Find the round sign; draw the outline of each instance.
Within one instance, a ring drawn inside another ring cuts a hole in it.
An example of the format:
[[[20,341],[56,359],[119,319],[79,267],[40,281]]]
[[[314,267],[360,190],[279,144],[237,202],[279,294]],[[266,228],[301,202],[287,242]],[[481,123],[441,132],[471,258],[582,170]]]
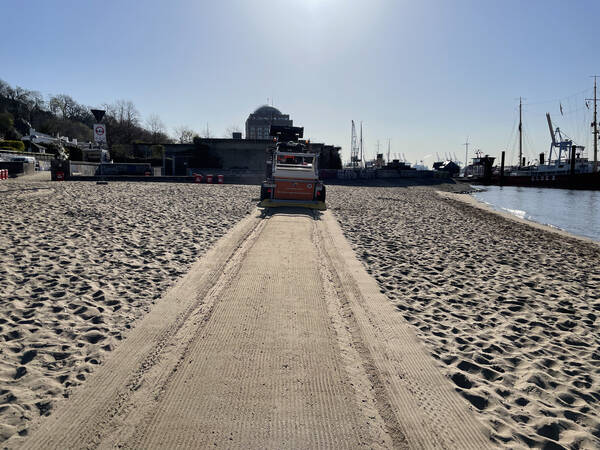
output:
[[[97,134],[102,135],[103,135],[105,131],[104,128],[105,127],[97,126],[95,130]]]

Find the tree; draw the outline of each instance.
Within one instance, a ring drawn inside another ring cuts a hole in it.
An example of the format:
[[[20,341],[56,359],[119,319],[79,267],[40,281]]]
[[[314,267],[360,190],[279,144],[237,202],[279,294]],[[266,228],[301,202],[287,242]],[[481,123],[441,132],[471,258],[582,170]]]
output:
[[[80,141],[91,141],[92,137],[92,128],[80,122],[64,119],[52,117],[44,122],[39,129],[40,132],[52,135],[60,134],[62,136],[66,136],[70,138],[74,138]]]
[[[194,140],[197,135],[192,129],[186,126],[179,126],[174,129],[175,139],[181,144],[191,144]]]
[[[6,82],[4,80],[0,79],[0,97],[4,97],[7,98],[9,97],[9,93],[12,89],[10,85]]]
[[[4,113],[0,113],[0,138],[2,138],[8,134],[11,133],[13,128],[14,122],[12,114],[6,112]]]
[[[51,112],[56,115],[64,119],[70,119],[77,106],[79,106],[75,100],[69,96],[65,94],[60,94],[55,96],[51,96],[48,104]]]
[[[109,144],[117,143],[126,144],[130,144],[135,140],[144,138],[144,131],[140,126],[140,116],[138,111],[133,102],[124,100],[119,100],[114,103],[103,106],[106,111],[105,121],[107,126],[107,133]]]
[[[146,119],[146,124],[152,136],[152,144],[157,144],[164,141],[166,137],[166,129],[165,125],[157,114],[152,114]]]
[[[105,105],[106,115],[113,118],[121,125],[125,125],[131,127],[139,125],[140,117],[139,112],[132,101],[120,99],[111,105]]]

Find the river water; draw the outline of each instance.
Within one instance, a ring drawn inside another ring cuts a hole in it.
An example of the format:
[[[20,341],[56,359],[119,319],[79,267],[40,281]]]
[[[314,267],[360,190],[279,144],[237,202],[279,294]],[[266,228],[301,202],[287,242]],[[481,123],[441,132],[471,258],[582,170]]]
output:
[[[506,186],[488,186],[483,190],[472,194],[476,199],[488,204],[496,210],[510,213],[518,217],[561,229],[577,235],[600,241],[600,191],[589,191]]]

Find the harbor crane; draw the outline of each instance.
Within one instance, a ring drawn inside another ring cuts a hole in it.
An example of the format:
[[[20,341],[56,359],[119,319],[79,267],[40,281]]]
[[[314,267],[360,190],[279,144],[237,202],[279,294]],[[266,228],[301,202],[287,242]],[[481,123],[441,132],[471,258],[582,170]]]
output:
[[[573,145],[573,141],[561,131],[559,127],[553,128],[552,120],[549,113],[546,113],[546,116],[551,137],[550,152],[549,151],[548,163],[552,162],[553,151],[556,149],[558,154],[556,160],[560,163],[564,156],[565,161],[571,157],[571,149],[580,149],[583,153],[584,146]],[[539,164],[543,164],[542,160]]]

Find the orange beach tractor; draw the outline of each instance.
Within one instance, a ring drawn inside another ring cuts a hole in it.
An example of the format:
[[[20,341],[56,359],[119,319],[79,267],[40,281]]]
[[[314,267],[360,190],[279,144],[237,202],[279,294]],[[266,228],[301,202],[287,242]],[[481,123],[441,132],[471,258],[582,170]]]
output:
[[[276,140],[275,146],[267,148],[267,159],[266,178],[261,187],[260,206],[265,207],[290,206],[296,206],[322,210],[326,209],[325,201],[326,193],[326,188],[319,179],[318,172],[318,154],[309,152],[305,143],[298,140],[303,137],[303,127],[277,126],[272,125],[269,132]]]

